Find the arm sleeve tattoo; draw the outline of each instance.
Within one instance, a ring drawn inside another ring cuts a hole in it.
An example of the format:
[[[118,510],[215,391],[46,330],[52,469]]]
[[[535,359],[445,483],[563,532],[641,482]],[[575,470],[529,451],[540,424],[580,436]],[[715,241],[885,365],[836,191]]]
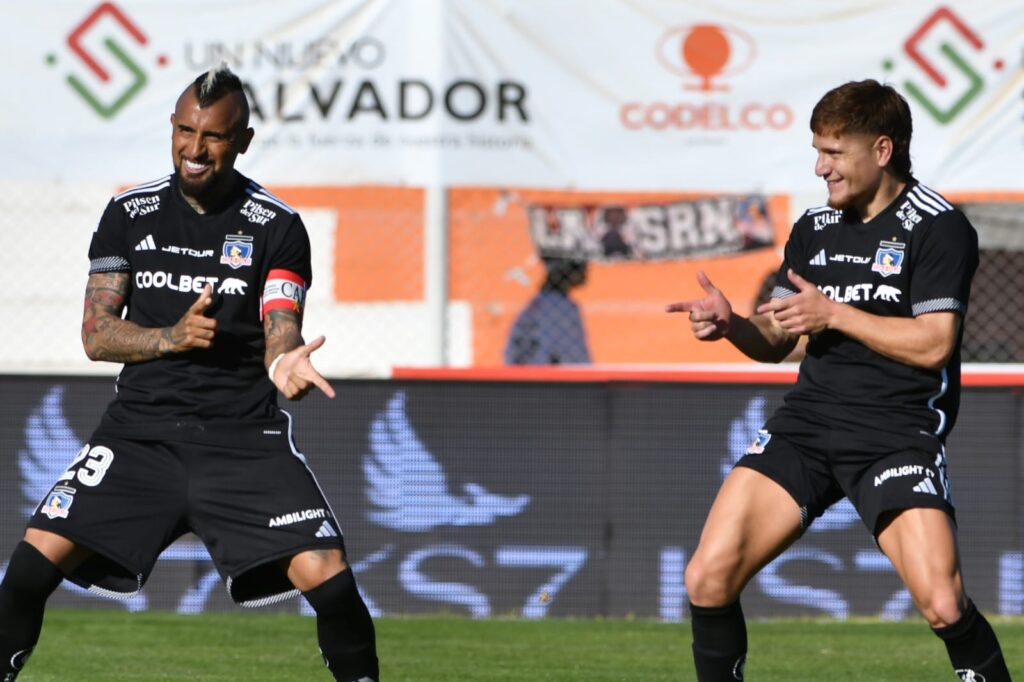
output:
[[[304,343],[301,334],[301,317],[299,313],[290,309],[279,308],[268,310],[264,318],[264,328],[266,349],[265,354],[265,366],[269,367],[270,363],[280,354],[291,350]]]
[[[90,274],[86,289],[81,334],[84,347],[89,359],[116,362],[134,362],[154,359],[174,351],[175,343],[173,327],[157,328],[142,327],[121,317],[128,295],[130,276],[125,272]]]

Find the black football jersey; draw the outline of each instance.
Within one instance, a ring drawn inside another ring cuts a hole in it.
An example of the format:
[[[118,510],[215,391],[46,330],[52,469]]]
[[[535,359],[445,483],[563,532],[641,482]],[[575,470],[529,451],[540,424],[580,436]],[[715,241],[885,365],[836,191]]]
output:
[[[971,282],[979,261],[977,233],[965,216],[941,195],[912,179],[897,198],[882,212],[864,224],[855,211],[842,211],[825,207],[808,210],[793,226],[772,297],[784,298],[798,292],[787,276],[787,268],[809,281],[830,298],[878,316],[913,317],[931,312],[950,311],[966,315]],[[782,407],[766,427],[772,432],[795,428],[810,416],[822,425],[859,431],[865,439],[891,441],[899,435],[944,439],[956,421],[960,390],[960,342],[945,368],[935,371],[909,366],[886,357],[838,331],[828,330],[810,337],[797,382]]]
[[[216,213],[198,214],[181,198],[175,174],[126,190],[111,199],[92,238],[89,254],[90,273],[123,272],[130,274],[126,319],[144,327],[174,326],[197,299],[207,283],[213,286],[213,302],[206,315],[216,318],[218,325],[212,348],[191,350],[144,362],[126,363],[117,380],[117,394],[103,422],[124,427],[158,422],[260,419],[276,416],[276,390],[265,371],[263,311],[284,305],[300,311],[311,280],[310,247],[307,232],[297,212],[258,184],[239,175],[237,196]]]

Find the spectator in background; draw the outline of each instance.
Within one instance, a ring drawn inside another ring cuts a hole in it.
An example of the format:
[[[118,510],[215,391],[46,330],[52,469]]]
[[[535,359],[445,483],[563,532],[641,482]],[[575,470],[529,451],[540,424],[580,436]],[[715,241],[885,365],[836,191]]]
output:
[[[763,197],[757,196],[751,196],[740,200],[737,207],[736,226],[742,236],[743,242],[742,246],[743,250],[758,248],[771,245],[774,240],[774,229],[768,213],[767,203]]]
[[[568,297],[570,289],[585,284],[587,265],[585,260],[554,257],[544,257],[546,276],[540,290],[519,315],[513,325],[504,353],[505,364],[513,365],[585,364],[591,361],[590,354],[578,305]]]
[[[600,237],[604,258],[631,258],[633,249],[626,239],[624,232],[628,219],[626,209],[620,206],[612,206],[605,209],[603,217],[605,225],[605,232]]]

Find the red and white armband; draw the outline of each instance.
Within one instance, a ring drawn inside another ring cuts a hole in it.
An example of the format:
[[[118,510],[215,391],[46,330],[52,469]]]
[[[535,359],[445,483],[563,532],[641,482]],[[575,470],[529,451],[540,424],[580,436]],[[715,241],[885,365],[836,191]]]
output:
[[[280,309],[287,309],[295,311],[301,315],[303,311],[307,287],[302,277],[291,271],[282,269],[272,269],[268,274],[261,301],[261,319],[269,310]]]

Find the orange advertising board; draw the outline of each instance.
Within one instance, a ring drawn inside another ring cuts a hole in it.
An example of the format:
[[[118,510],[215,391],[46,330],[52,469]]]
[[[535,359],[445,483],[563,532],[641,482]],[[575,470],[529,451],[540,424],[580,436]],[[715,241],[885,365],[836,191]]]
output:
[[[312,208],[332,210],[336,216],[334,236],[334,300],[348,303],[367,302],[416,301],[423,299],[423,213],[424,191],[419,188],[368,186],[364,187],[274,187],[275,193],[291,205],[301,210]]]

